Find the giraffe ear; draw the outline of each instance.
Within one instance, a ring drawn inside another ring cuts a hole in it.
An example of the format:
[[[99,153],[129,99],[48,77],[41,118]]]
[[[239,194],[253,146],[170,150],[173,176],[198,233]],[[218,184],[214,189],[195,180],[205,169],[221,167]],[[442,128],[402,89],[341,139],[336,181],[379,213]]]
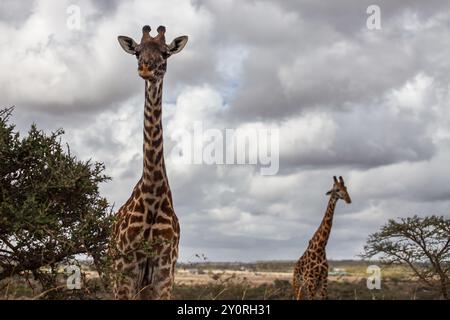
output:
[[[135,47],[136,49],[137,44],[132,38],[124,36],[119,36],[118,39],[119,43],[125,52],[129,53],[130,54],[136,54]]]
[[[332,194],[332,190],[331,190],[326,193],[327,196]]]
[[[182,36],[175,38],[169,46],[168,44],[168,56],[172,55],[173,54],[179,53],[185,46],[187,44],[188,38],[187,36]]]

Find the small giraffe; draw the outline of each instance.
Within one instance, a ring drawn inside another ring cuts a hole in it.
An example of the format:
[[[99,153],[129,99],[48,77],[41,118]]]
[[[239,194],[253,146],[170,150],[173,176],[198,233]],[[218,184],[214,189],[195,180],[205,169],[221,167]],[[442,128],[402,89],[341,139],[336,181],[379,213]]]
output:
[[[135,55],[138,63],[138,73],[145,81],[144,134],[143,152],[144,156],[142,176],[136,185],[129,199],[117,212],[111,252],[114,263],[115,278],[114,291],[116,299],[170,299],[174,280],[175,265],[178,257],[178,248],[180,232],[178,220],[173,207],[173,202],[165,167],[163,150],[162,109],[162,98],[163,78],[166,72],[167,60],[170,56],[181,51],[187,43],[188,37],[182,36],[175,39],[171,44],[167,45],[165,41],[165,27],[161,26],[157,29],[158,34],[154,37],[150,36],[151,27],[145,25],[142,30],[143,34],[140,44],[128,37],[119,36],[118,40],[122,48],[128,53]]]
[[[339,181],[333,176],[334,182],[333,188],[325,194],[330,196],[328,206],[323,219],[319,227],[310,241],[307,249],[298,261],[294,270],[293,284],[295,297],[298,300],[312,300],[318,298],[323,299],[327,299],[327,288],[328,266],[326,255],[326,246],[330,234],[335,207],[338,200],[343,199],[347,204],[351,203],[351,199],[348,193],[342,177],[339,177]]]

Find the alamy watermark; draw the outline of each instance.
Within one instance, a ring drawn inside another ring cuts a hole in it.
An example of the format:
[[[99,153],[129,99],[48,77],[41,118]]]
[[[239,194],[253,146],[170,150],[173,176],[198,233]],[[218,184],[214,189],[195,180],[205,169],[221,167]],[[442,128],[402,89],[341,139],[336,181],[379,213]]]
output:
[[[366,285],[369,290],[373,290],[375,289],[380,290],[381,288],[381,269],[379,266],[375,265],[371,265],[367,267],[366,272],[366,273],[371,274],[371,275],[367,277],[367,281]]]
[[[66,25],[68,29],[73,31],[74,30],[79,31],[81,28],[81,8],[77,5],[69,5],[66,10],[67,16]]]
[[[67,280],[66,281],[66,285],[67,289],[72,290],[80,290],[81,288],[81,272],[80,267],[79,267],[75,265],[70,265],[65,269],[68,274]]]
[[[366,13],[369,15],[366,21],[366,27],[370,30],[381,30],[381,10],[379,6],[377,5],[371,5],[367,7]]]
[[[192,131],[185,129],[178,129],[173,132],[172,137],[176,144],[171,151],[171,157],[174,161],[185,164],[228,165],[255,165],[259,167],[261,175],[274,175],[278,173],[279,167],[279,146],[280,142],[279,133],[279,128],[275,127],[267,128],[250,128],[226,129],[222,130],[215,128],[203,129],[203,122],[195,122]]]

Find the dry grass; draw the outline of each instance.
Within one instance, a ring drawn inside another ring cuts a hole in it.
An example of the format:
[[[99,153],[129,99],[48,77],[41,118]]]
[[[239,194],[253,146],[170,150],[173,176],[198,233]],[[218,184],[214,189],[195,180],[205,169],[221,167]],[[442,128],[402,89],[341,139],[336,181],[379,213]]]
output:
[[[293,299],[291,283],[293,262],[262,262],[251,264],[228,264],[208,263],[184,265],[180,265],[177,271],[173,299],[232,299],[237,300],[268,299]],[[427,289],[414,279],[411,273],[406,267],[398,266],[382,267],[382,281],[381,290],[368,290],[366,284],[367,278],[366,269],[368,264],[361,262],[347,261],[349,262],[332,262],[330,266],[344,272],[340,275],[329,275],[329,299],[345,299],[439,299],[439,294],[434,290]],[[47,297],[36,282],[17,277],[0,282],[0,299],[38,299]],[[83,290],[70,291],[59,287],[64,287],[65,279],[62,274],[60,284],[57,289],[63,299],[112,299],[111,293],[102,291],[96,273],[85,269],[85,274]]]

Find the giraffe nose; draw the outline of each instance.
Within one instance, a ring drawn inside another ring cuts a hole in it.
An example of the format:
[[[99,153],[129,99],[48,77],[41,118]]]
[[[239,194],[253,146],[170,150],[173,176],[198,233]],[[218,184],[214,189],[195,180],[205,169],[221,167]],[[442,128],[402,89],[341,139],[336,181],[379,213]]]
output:
[[[149,71],[148,69],[148,65],[143,63],[140,63],[138,66],[138,71],[148,72]]]
[[[143,63],[143,62],[138,64],[138,71],[143,72],[150,72],[151,70],[151,69],[148,63]]]
[[[138,72],[140,76],[144,78],[148,78],[153,76],[153,71],[149,69],[148,65],[144,64],[139,64],[138,68]]]

